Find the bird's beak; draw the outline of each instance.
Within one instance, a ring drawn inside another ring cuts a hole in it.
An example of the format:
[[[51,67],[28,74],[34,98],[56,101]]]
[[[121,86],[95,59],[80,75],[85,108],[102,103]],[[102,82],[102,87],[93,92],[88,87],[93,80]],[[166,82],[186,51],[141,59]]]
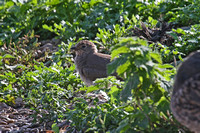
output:
[[[70,49],[71,51],[75,51],[76,49],[75,45],[74,47],[71,47]]]

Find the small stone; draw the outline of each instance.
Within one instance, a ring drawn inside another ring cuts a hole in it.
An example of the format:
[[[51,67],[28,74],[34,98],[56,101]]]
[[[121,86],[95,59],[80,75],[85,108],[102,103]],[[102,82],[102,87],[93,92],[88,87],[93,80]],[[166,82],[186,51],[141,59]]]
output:
[[[9,132],[13,129],[7,128],[2,127],[0,131],[2,131],[2,133],[7,132]]]
[[[55,45],[59,44],[60,43],[60,39],[53,38],[52,41]]]
[[[6,109],[10,107],[4,103],[0,102],[0,110],[3,111],[1,110]]]
[[[11,114],[9,114],[8,118],[14,119],[15,117],[16,119],[15,115]]]
[[[13,123],[17,120],[11,119],[9,119],[8,117],[7,123]]]
[[[0,125],[7,125],[7,122],[0,120]]]
[[[24,104],[23,99],[19,97],[15,99],[15,103],[14,107],[18,108],[23,106]]]

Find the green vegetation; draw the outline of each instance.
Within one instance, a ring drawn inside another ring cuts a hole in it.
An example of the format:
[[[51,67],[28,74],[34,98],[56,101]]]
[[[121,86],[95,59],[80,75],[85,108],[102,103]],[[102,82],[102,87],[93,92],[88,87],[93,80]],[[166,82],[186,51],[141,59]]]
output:
[[[170,98],[174,77],[176,73],[177,66],[176,62],[181,62],[183,58],[193,51],[200,49],[200,4],[198,0],[160,0],[160,2],[155,2],[155,0],[144,0],[145,2],[130,0],[42,0],[29,0],[25,1],[9,0],[0,3],[0,92],[0,102],[4,102],[10,105],[14,103],[15,98],[20,97],[25,101],[26,107],[34,110],[42,115],[40,122],[50,121],[54,121],[53,130],[58,130],[56,124],[63,120],[70,120],[70,125],[68,131],[75,129],[80,132],[143,132],[179,132],[188,130],[182,126],[174,119],[170,110]],[[69,48],[81,39],[87,39],[95,42],[100,52],[110,54],[114,60],[108,65],[108,73],[115,71],[126,80],[119,82],[116,78],[111,76],[103,79],[95,80],[96,86],[86,87],[80,79],[79,75],[75,73],[75,67]],[[167,32],[175,41],[169,46],[159,43],[159,41],[150,43],[143,39],[133,36],[133,31],[135,27],[142,29],[141,22],[145,23],[146,27],[152,28],[156,28],[160,26],[162,21],[175,25],[172,30]],[[61,40],[56,51],[45,51],[42,56],[38,56],[38,51],[42,46],[40,42],[52,38]],[[86,93],[91,93],[98,94],[103,92],[108,99],[103,103],[97,98],[89,97]],[[41,110],[48,110],[48,114],[42,112]],[[36,114],[33,116],[37,122]]]

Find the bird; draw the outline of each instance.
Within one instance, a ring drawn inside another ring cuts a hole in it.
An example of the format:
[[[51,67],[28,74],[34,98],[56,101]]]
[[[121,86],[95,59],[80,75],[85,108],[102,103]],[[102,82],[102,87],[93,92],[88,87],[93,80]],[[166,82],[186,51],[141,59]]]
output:
[[[170,103],[172,113],[177,120],[191,131],[196,133],[200,133],[200,51],[195,51],[190,54],[183,62],[179,67],[175,79],[173,87],[173,89],[171,97],[171,105]]]
[[[75,46],[71,47],[71,50],[74,51],[76,56],[75,57],[74,61],[76,68],[76,69],[78,72],[82,81],[88,86],[94,85],[93,82],[95,80],[98,78],[104,78],[108,76],[107,71],[107,63],[108,65],[111,61],[111,56],[107,54],[99,53],[98,52],[96,45],[92,42],[88,40],[80,40]],[[117,76],[116,72],[115,74],[114,72],[113,76]]]

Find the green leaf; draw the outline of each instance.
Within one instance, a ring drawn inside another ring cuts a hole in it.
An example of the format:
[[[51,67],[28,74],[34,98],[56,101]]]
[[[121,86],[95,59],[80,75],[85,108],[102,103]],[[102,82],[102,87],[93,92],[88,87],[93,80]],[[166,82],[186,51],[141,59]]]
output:
[[[176,33],[173,32],[169,32],[171,33],[167,33],[169,34],[176,40],[178,40],[178,37]]]
[[[61,71],[55,68],[56,67],[51,67],[51,70],[54,70],[51,72],[55,72],[59,73]]]
[[[178,57],[182,62],[183,60],[183,59],[180,54]]]
[[[10,1],[8,1],[7,3],[6,1],[5,7],[8,8],[14,5],[14,2]]]
[[[180,28],[179,28],[175,31],[178,33],[180,33],[184,35],[186,34],[184,30]]]
[[[2,57],[5,58],[15,58],[15,57],[9,54],[6,54]]]
[[[117,70],[118,66],[122,65],[123,64],[127,61],[128,55],[124,55],[120,56],[119,58],[117,58],[107,65],[107,72],[109,75],[113,73]]]
[[[148,127],[149,121],[148,123],[149,119],[148,121],[147,117],[144,117],[138,124],[139,126],[145,129]]]
[[[133,75],[129,77],[128,82],[126,84],[124,89],[122,90],[121,95],[123,101],[127,101],[128,100],[128,96],[129,98],[132,94],[131,91],[132,89],[136,89],[140,82],[138,74],[134,73],[133,74]]]
[[[119,125],[117,129],[116,130],[117,133],[123,132],[122,133],[124,132],[125,133],[128,128],[130,127],[129,123],[129,119],[127,118],[125,119],[119,123]]]
[[[158,67],[161,68],[173,68],[175,67],[169,64],[158,64]]]
[[[101,2],[102,4],[103,0],[91,0],[90,3],[91,6],[95,6],[94,5]]]
[[[157,61],[158,63],[162,64],[162,59],[160,55],[161,54],[155,53],[150,53],[151,57]]]
[[[52,1],[48,1],[44,4],[49,5],[56,5],[60,3],[62,1],[58,0],[50,0]]]
[[[113,51],[112,50],[111,59],[112,60],[120,54],[124,53],[128,53],[129,52],[129,48],[125,47],[127,46],[123,46],[119,48]]]
[[[188,42],[192,43],[196,43],[200,42],[196,39],[191,39],[189,40],[188,41]]]
[[[175,43],[176,48],[177,47],[181,47],[182,45],[179,43]]]
[[[45,24],[42,26],[45,30],[46,29],[52,32],[54,31],[52,28],[52,26],[49,26]]]
[[[96,86],[89,86],[87,89],[87,93],[97,90],[98,90],[101,89]]]
[[[32,2],[36,7],[38,2],[37,1],[37,0],[32,0]]]
[[[2,80],[7,78],[7,76],[0,74],[0,79]]]
[[[116,86],[112,86],[108,94],[110,95],[111,104],[112,103],[116,102],[114,101],[119,99],[116,98],[118,98],[119,90]]]
[[[53,125],[52,123],[52,129],[55,133],[59,133],[59,128],[55,122]]]
[[[169,110],[169,105],[170,107],[169,103],[170,104],[168,100],[163,96],[162,98],[161,96],[161,98],[157,104],[158,106],[157,105],[158,110],[164,112],[166,114],[167,114],[167,110]]]
[[[154,102],[155,103],[156,103],[160,100],[163,95],[162,90],[161,92],[160,88],[155,88],[154,87],[153,92],[154,96],[153,94],[152,98]]]
[[[120,75],[124,73],[128,68],[131,64],[129,60],[127,60],[124,64],[120,65],[117,69],[117,73]]]
[[[18,67],[18,63],[17,65],[11,66],[5,64],[5,67],[11,70],[13,70],[17,68]]]
[[[172,53],[175,55],[179,54],[177,53],[179,52],[175,50],[174,49]]]

